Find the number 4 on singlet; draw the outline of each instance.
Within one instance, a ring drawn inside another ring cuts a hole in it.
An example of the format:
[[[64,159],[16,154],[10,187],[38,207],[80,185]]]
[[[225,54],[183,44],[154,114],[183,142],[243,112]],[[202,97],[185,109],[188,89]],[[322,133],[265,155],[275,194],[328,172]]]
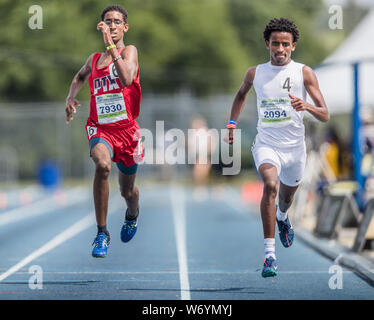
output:
[[[288,91],[289,93],[291,88],[290,83],[290,77],[287,77],[283,85],[283,89],[287,89]]]

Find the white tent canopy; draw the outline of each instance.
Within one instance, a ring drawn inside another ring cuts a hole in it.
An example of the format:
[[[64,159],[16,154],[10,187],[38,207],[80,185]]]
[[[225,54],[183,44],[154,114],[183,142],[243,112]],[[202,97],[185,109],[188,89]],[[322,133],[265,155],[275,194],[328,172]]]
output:
[[[351,112],[354,104],[354,80],[352,63],[356,62],[360,62],[359,73],[359,95],[361,106],[374,108],[374,36],[374,9],[372,9],[365,17],[345,41],[330,55],[322,62],[330,65],[315,68],[321,91],[323,94],[330,113],[342,113]]]

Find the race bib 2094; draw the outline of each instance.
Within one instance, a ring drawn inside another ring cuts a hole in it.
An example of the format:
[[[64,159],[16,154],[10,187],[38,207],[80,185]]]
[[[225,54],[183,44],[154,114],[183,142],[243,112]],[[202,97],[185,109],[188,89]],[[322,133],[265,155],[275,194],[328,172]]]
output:
[[[290,113],[290,109],[291,107],[290,103],[290,99],[286,98],[269,98],[260,100],[260,112],[259,116],[262,125],[271,126],[283,126],[287,123],[292,120]]]

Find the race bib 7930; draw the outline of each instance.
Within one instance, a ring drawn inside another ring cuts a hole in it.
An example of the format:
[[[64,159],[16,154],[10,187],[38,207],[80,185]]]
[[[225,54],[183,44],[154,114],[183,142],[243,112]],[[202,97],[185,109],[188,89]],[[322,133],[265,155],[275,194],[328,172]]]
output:
[[[127,113],[123,95],[122,93],[111,93],[109,94],[103,94],[96,97],[96,104],[98,120],[98,123],[101,124],[113,123],[122,120],[127,119]]]

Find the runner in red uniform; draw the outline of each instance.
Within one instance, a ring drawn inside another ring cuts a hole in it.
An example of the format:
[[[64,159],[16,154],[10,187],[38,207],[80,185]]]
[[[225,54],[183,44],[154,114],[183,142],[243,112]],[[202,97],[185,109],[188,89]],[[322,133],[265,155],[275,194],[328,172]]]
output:
[[[96,166],[93,188],[96,218],[98,230],[92,253],[93,257],[106,257],[110,240],[110,236],[106,226],[109,191],[108,179],[111,168],[111,161],[115,162],[119,169],[119,181],[121,194],[127,202],[127,208],[124,223],[121,230],[121,238],[123,242],[128,242],[134,236],[137,229],[137,220],[139,212],[139,191],[135,184],[135,180],[138,162],[142,160],[144,151],[141,141],[140,129],[136,120],[139,115],[141,98],[141,89],[139,81],[139,70],[137,48],[131,45],[125,46],[123,38],[129,27],[127,23],[127,11],[119,5],[111,5],[103,10],[97,29],[102,32],[106,50],[102,53],[95,53],[89,56],[86,62],[73,79],[66,102],[67,124],[73,119],[73,115],[80,104],[75,98],[88,77],[91,94],[90,103],[90,112],[86,127],[86,131],[89,142],[90,154]]]

